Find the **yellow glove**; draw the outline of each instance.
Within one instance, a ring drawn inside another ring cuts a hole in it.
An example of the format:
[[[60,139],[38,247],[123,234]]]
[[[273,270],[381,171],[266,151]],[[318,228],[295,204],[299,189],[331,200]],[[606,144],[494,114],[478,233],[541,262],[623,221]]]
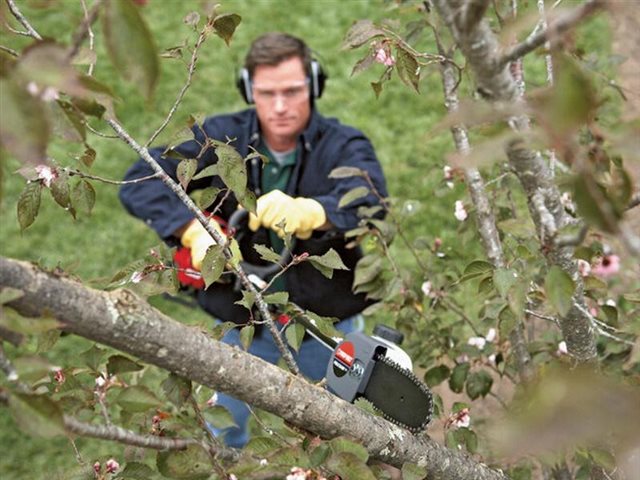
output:
[[[181,236],[181,242],[183,246],[190,249],[192,263],[194,268],[200,272],[203,260],[207,251],[210,246],[215,244],[214,240],[197,219],[193,219],[188,225],[186,229]],[[226,237],[222,231],[220,225],[212,218],[209,222],[211,226],[223,236]]]
[[[272,229],[282,238],[289,232],[301,239],[308,239],[313,231],[326,223],[326,215],[324,209],[320,203],[313,199],[301,197],[292,198],[279,190],[274,190],[258,198],[257,202],[256,215],[251,214],[249,218],[249,228],[255,232],[260,226]],[[284,230],[277,226],[283,222],[285,223]]]

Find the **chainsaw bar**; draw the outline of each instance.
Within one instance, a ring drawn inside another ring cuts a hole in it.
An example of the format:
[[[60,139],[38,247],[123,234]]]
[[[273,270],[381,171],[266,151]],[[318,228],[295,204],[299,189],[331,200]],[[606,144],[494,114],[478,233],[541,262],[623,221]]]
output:
[[[430,390],[413,373],[387,358],[382,354],[378,354],[372,373],[363,395],[385,419],[414,433],[418,433],[426,428],[431,419],[433,412],[433,399]]]

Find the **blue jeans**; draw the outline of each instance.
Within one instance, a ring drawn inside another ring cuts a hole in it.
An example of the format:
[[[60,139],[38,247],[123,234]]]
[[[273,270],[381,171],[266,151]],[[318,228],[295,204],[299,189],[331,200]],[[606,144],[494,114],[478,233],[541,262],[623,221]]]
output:
[[[226,408],[232,415],[237,426],[221,430],[212,428],[212,430],[216,436],[222,436],[226,445],[235,448],[243,448],[249,440],[248,421],[250,413],[248,407],[244,402],[226,394],[218,393],[218,404]],[[306,338],[297,353],[292,351],[293,356],[301,372],[308,378],[314,381],[318,381],[324,378],[332,351],[313,338]],[[260,333],[255,335],[248,352],[272,364],[276,364],[281,356],[267,327],[261,329]],[[359,314],[343,320],[335,325],[338,330],[346,334],[356,330],[362,330],[363,318]],[[232,329],[222,338],[223,342],[230,345],[241,346],[239,335],[240,329]]]

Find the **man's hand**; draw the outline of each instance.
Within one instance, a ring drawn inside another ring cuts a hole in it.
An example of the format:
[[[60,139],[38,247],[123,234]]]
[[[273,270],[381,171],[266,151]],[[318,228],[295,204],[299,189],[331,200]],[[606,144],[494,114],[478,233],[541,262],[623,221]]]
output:
[[[199,271],[201,270],[203,260],[207,251],[210,246],[215,244],[215,241],[198,220],[194,218],[186,227],[180,238],[181,242],[183,246],[190,249],[192,264],[195,269]],[[222,231],[220,226],[213,218],[208,221],[220,234],[226,237]]]
[[[256,215],[251,214],[249,218],[249,228],[255,232],[261,226],[274,230],[282,239],[289,232],[301,239],[308,239],[314,230],[326,224],[326,215],[324,209],[320,203],[313,199],[301,197],[293,198],[278,190],[274,190],[258,198],[257,202]],[[284,221],[284,230],[280,226]]]

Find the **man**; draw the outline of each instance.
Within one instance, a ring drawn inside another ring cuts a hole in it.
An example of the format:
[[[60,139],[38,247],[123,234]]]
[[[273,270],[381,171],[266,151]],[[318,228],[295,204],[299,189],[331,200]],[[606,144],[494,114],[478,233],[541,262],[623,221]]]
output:
[[[270,160],[265,166],[257,157],[248,164],[249,186],[258,197],[256,214],[249,218],[250,235],[243,236],[240,246],[243,258],[253,264],[260,261],[252,245],[264,244],[280,252],[285,232],[295,236],[293,254],[323,255],[332,247],[340,256],[349,271],[337,270],[329,280],[306,261],[288,268],[274,288],[287,290],[291,301],[320,315],[338,318],[336,327],[345,333],[355,329],[357,317],[367,304],[363,294],[355,295],[351,289],[355,266],[362,253],[356,248],[347,249],[343,233],[356,227],[360,220],[357,209],[378,204],[377,196],[370,194],[342,207],[337,206],[344,194],[358,186],[368,186],[362,177],[331,179],[328,174],[337,167],[349,166],[367,171],[379,194],[387,196],[384,177],[371,143],[361,132],[320,115],[315,108],[315,102],[322,94],[325,76],[303,41],[287,34],[269,33],[257,38],[250,48],[237,86],[247,102],[255,103],[255,107],[237,113],[210,117],[194,130],[194,139],[177,147],[175,151],[186,158],[197,158],[199,170],[217,161],[214,149],[201,151],[207,137],[218,140],[232,139],[231,145],[245,158],[254,148]],[[119,196],[130,213],[145,221],[169,244],[189,247],[193,266],[199,269],[207,249],[214,242],[194,216],[160,180],[124,184]],[[234,302],[241,298],[231,282],[218,282],[196,293],[199,304],[216,319],[243,325],[250,321],[249,311]],[[330,352],[313,339],[306,339],[295,357],[303,373],[315,381],[324,376]],[[248,441],[247,429],[248,409],[243,403],[221,394],[218,402],[231,411],[238,426],[223,433],[228,446],[241,447]],[[249,352],[275,364],[280,356],[267,328],[257,329]],[[226,221],[237,208],[237,200],[221,195],[211,208],[217,208],[216,216]],[[177,160],[162,157],[163,148],[149,151],[175,179]],[[153,172],[140,159],[127,173],[126,180],[144,177]],[[218,176],[190,182],[189,190],[212,186],[224,187]],[[222,340],[239,346],[239,329],[233,329]]]

